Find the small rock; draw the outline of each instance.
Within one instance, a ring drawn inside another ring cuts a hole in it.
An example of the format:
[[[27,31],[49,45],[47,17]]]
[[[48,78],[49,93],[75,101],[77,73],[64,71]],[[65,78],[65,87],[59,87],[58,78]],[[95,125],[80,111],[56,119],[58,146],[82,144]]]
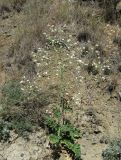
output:
[[[95,111],[93,108],[89,108],[88,110],[87,108],[86,115],[93,116],[94,116],[96,112]]]
[[[95,134],[97,134],[101,133],[101,130],[97,127],[94,131]]]
[[[100,140],[100,143],[104,144],[102,143],[107,144],[109,143],[109,138],[105,136],[102,136]]]
[[[19,156],[24,157],[24,154],[23,153]]]
[[[92,145],[94,145],[98,143],[99,141],[97,137],[95,135],[92,139]]]

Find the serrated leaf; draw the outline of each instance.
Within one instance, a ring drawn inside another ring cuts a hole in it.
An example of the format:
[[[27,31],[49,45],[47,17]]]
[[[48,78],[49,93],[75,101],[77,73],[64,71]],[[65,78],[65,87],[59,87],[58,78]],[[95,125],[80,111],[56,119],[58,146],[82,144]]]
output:
[[[67,134],[69,134],[65,136],[70,137],[71,137],[72,140],[74,140],[80,137],[80,131],[70,124],[64,124],[61,128],[61,132],[63,135]]]
[[[56,135],[52,134],[49,136],[50,141],[52,144],[56,144],[60,142],[60,137]]]
[[[67,148],[74,153],[76,159],[77,158],[81,158],[81,150],[80,145],[76,143],[74,144],[72,143],[68,140],[62,140],[61,143],[65,145],[66,145]]]
[[[45,117],[45,123],[44,121],[45,125],[46,125],[53,130],[57,132],[59,127],[60,126],[56,123],[55,119],[54,121],[51,117]]]
[[[76,159],[77,158],[81,157],[81,149],[79,144],[75,143],[74,145],[73,143],[73,146],[72,150],[75,154]]]

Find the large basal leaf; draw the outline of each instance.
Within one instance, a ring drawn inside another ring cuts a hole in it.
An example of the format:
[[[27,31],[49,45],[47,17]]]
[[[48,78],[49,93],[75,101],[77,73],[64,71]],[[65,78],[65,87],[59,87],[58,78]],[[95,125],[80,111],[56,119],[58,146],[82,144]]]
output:
[[[49,136],[49,138],[51,143],[54,144],[58,144],[60,141],[60,137],[56,135],[52,134]]]
[[[74,140],[80,137],[80,131],[70,124],[64,124],[61,128],[61,133],[64,134],[68,133],[69,134],[65,136],[71,137],[72,140]]]
[[[74,144],[69,141],[70,140],[62,140],[61,143],[65,145],[71,152],[74,152],[72,153],[76,156],[74,157],[80,159],[81,157],[81,150],[80,145],[76,143]]]

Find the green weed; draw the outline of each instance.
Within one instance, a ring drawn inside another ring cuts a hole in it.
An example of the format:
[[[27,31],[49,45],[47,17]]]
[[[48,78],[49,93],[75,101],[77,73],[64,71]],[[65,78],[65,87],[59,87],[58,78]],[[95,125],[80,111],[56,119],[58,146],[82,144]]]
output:
[[[58,105],[54,108],[52,116],[46,116],[45,119],[45,124],[49,130],[49,137],[50,143],[52,147],[57,155],[60,154],[60,153],[62,149],[63,148],[69,152],[73,159],[80,160],[81,158],[81,154],[80,143],[79,145],[76,141],[79,137],[80,139],[80,132],[78,128],[74,127],[72,123],[68,120],[67,121],[66,114],[67,110],[70,108],[68,103],[66,99],[65,97],[64,99],[64,92],[63,75],[64,69],[62,66],[61,71],[61,83],[62,81],[61,88],[60,101]]]

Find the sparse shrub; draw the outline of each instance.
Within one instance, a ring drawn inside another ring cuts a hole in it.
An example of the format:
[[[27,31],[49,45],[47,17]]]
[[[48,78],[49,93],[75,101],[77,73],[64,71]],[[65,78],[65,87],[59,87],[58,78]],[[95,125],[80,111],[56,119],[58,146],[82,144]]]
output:
[[[24,95],[22,91],[19,83],[15,81],[11,81],[9,82],[8,82],[3,86],[2,91],[3,97],[2,95],[3,99],[3,102],[6,106],[19,105],[17,106],[21,105],[22,100],[23,102],[24,96]]]
[[[61,40],[55,39],[51,37],[46,37],[47,42],[46,45],[48,46],[45,46],[49,49],[55,49],[64,48],[68,50],[68,46],[62,41]]]
[[[102,157],[103,155],[103,160],[120,160],[121,158],[121,139],[117,140],[115,140],[111,142],[108,148],[104,151],[103,150]]]
[[[121,63],[118,67],[118,71],[121,72]]]
[[[23,4],[27,1],[25,0],[13,0],[13,4],[12,5],[13,9],[17,11],[18,12],[20,12],[22,9]]]
[[[97,2],[102,9],[103,7],[104,12],[104,16],[106,21],[110,22],[114,22],[117,18],[117,14],[118,10],[116,9],[117,7],[117,5],[120,0],[94,0],[93,3],[95,2],[95,5]],[[81,3],[79,4],[84,4],[81,2],[88,2],[88,4],[87,5],[93,1],[90,0],[77,0],[77,2]]]
[[[102,3],[100,0],[100,5],[104,8],[104,12],[105,20],[110,22],[114,22],[117,18],[117,12],[116,7],[118,3],[120,0],[102,0]]]
[[[104,70],[104,75],[110,75],[112,73],[111,68],[106,67]]]
[[[6,142],[4,141],[6,141],[10,138],[10,134],[11,126],[9,123],[5,122],[2,120],[0,120],[0,141]]]
[[[24,115],[22,116],[21,117],[18,113],[18,116],[17,114],[11,122],[13,131],[14,129],[15,131],[18,135],[23,137],[26,138],[27,138],[28,134],[28,133],[33,131],[33,125],[32,124],[27,117],[24,117]]]
[[[53,18],[55,23],[59,23],[57,22],[61,23],[62,21],[62,23],[67,22],[65,23],[70,23],[72,19],[72,12],[71,12],[73,7],[71,6],[69,6],[69,2],[67,1],[60,1],[58,0],[52,4],[53,8],[53,12],[51,9],[51,16],[53,17],[55,18]]]
[[[107,86],[107,90],[111,93],[116,89],[117,85],[117,81],[116,80],[112,80]]]
[[[118,35],[118,37],[116,37],[113,39],[113,43],[117,44],[120,49],[121,47],[121,39]]]
[[[9,81],[3,86],[2,91],[2,102],[1,100],[2,109],[0,113],[2,120],[0,124],[0,132],[1,136],[0,140],[7,140],[9,139],[10,129],[15,130],[15,131],[18,135],[23,136],[25,132],[29,132],[32,131],[32,127],[31,122],[28,118],[28,116],[24,116],[27,114],[25,113],[24,112],[24,108],[23,108],[25,101],[23,101],[27,98],[23,91],[21,89],[21,84],[16,81]],[[11,125],[11,129],[10,127]]]
[[[5,13],[3,12],[7,12],[7,13],[11,12],[10,8],[8,6],[2,5],[0,7],[0,13],[1,15]]]
[[[0,3],[0,12],[2,15],[6,12],[10,12],[14,10],[18,12],[20,12],[22,9],[23,4],[27,1],[25,0],[1,0]]]
[[[90,73],[94,75],[97,75],[99,73],[97,68],[91,63],[90,62],[86,68],[88,73],[90,74]]]
[[[82,52],[81,57],[85,57],[86,55],[90,54],[89,51],[89,50],[88,46],[85,46],[82,50]]]
[[[49,90],[51,91],[45,91],[45,92],[38,90],[38,88],[30,83],[29,84],[27,80],[27,84],[23,81],[21,81],[25,84],[22,85],[20,82],[16,81],[8,81],[2,88],[2,92],[0,116],[5,124],[3,127],[7,124],[9,124],[11,125],[11,129],[15,131],[18,135],[23,137],[26,138],[30,131],[31,133],[34,127],[34,126],[38,126],[42,124],[42,119],[46,108],[44,108],[44,107],[49,105],[56,97],[54,93],[52,93],[52,89]],[[3,128],[2,130],[2,137],[4,136],[3,134]]]

